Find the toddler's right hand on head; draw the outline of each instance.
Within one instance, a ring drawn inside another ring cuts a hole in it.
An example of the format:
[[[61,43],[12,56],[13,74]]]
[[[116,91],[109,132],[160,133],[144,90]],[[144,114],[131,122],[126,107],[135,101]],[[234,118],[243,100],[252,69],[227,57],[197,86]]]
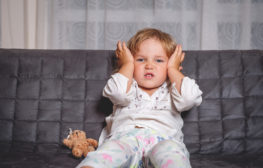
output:
[[[120,68],[122,65],[131,63],[133,64],[134,62],[134,60],[133,56],[130,51],[127,47],[125,43],[125,42],[118,41],[117,45],[117,49],[116,49],[115,53],[118,59],[118,63]]]

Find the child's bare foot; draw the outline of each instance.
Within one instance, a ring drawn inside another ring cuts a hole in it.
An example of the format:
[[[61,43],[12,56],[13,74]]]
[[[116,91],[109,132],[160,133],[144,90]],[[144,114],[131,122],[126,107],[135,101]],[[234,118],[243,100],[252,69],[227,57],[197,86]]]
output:
[[[92,168],[94,167],[88,166],[83,166],[80,168]]]

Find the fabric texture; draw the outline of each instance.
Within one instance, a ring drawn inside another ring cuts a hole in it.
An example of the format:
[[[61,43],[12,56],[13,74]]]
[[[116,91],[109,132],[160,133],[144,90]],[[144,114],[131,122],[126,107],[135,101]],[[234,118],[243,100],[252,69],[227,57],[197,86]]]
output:
[[[104,118],[112,113],[112,104],[109,100],[102,97],[102,91],[113,70],[116,65],[114,51],[104,50],[32,50],[0,49],[0,167],[19,167],[49,167],[74,167],[81,161],[73,158],[70,150],[62,146],[62,140],[67,137],[68,128],[85,130],[88,137],[98,139],[101,131],[104,126]],[[197,167],[236,167],[261,168],[263,164],[262,154],[263,150],[263,65],[263,51],[257,50],[236,50],[234,51],[186,51],[186,56],[183,65],[183,73],[196,81],[203,93],[203,101],[201,105],[190,110],[182,113],[184,125],[182,130],[184,134],[184,142],[191,155],[190,159],[193,168]]]
[[[263,14],[262,10],[263,4],[263,0],[104,0],[30,0],[0,0],[0,31],[0,47],[5,48],[27,48],[50,49],[115,49],[117,40],[126,41],[140,29],[147,27],[154,27],[169,33],[174,37],[177,43],[182,44],[185,50],[215,50],[238,49],[246,50],[251,49],[263,49],[263,21],[262,23]]]
[[[94,152],[88,153],[87,157],[76,167],[79,168],[86,165],[103,168],[109,167],[136,168],[141,168],[145,167],[150,168],[158,167],[163,168],[191,168],[188,151],[183,143],[178,141],[174,138],[165,134],[161,134],[155,130],[142,128],[135,128],[120,132],[114,134]]]

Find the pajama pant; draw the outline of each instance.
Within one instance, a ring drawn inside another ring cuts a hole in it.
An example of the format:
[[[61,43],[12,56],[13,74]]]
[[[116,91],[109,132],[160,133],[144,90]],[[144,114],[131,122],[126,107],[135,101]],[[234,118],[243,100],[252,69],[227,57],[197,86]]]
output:
[[[79,168],[86,165],[91,166],[95,168],[191,168],[189,158],[189,154],[184,144],[173,138],[165,135],[161,135],[157,132],[153,130],[149,129],[141,128],[135,128],[128,131],[124,132],[117,133],[104,142],[96,151],[88,153],[87,157],[76,167]]]

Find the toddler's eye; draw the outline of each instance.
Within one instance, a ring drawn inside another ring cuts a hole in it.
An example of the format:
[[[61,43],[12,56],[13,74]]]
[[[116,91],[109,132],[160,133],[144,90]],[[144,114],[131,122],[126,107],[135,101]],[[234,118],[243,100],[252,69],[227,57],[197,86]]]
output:
[[[145,60],[143,58],[139,58],[135,60],[138,62],[143,62]]]
[[[161,59],[157,59],[156,61],[160,63],[163,62],[165,62]]]

